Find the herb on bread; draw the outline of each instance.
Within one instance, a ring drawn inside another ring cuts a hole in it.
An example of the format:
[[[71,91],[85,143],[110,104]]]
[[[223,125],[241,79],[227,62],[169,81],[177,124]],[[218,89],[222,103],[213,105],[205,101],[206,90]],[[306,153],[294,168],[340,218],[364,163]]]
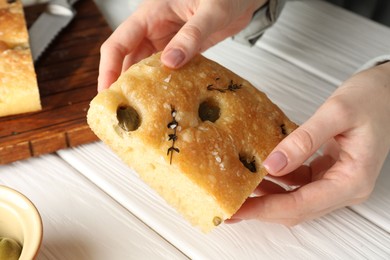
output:
[[[169,137],[168,141],[172,141],[172,145],[169,149],[168,147],[167,153],[168,157],[170,154],[170,164],[172,164],[172,159],[174,151],[175,152],[179,153],[180,152],[179,148],[175,147],[175,143],[177,139],[178,138],[176,134],[178,125],[179,125],[175,118],[177,113],[175,109],[173,108],[172,107],[171,113],[173,120],[170,122],[169,122],[167,126],[168,128],[173,130],[173,134],[170,134],[168,135]]]

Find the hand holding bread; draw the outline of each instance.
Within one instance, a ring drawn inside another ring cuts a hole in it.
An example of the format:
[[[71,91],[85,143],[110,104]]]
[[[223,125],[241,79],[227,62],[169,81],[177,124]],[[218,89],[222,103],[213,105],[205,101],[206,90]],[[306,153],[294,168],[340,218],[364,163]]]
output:
[[[378,177],[390,148],[390,87],[390,61],[354,75],[340,86],[317,111],[313,116],[282,141],[263,163],[269,173],[280,182],[297,187],[294,191],[286,191],[277,186],[270,187],[270,183],[262,182],[257,190],[262,195],[255,198],[250,198],[233,218],[237,220],[244,219],[258,219],[264,221],[281,223],[290,226],[321,216],[343,207],[357,204],[367,200],[373,191]],[[304,164],[311,156],[323,147],[321,154],[314,157],[308,165]]]
[[[126,70],[129,66],[158,51],[162,51],[161,61],[168,67],[177,68],[185,64],[198,53],[205,50],[226,38],[239,32],[250,22],[252,13],[266,2],[266,0],[215,0],[201,1],[161,0],[157,1],[147,0],[141,3],[137,11],[118,27],[102,46],[101,51],[101,58],[99,70],[98,89],[102,90],[109,87],[118,78],[122,71]]]

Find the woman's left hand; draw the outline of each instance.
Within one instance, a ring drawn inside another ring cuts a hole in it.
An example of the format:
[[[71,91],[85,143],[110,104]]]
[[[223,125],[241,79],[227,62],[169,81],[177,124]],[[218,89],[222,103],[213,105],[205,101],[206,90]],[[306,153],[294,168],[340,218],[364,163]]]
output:
[[[383,64],[354,75],[335,91],[310,119],[284,139],[273,151],[263,163],[272,178],[289,185],[299,186],[290,192],[271,182],[264,179],[255,191],[259,196],[250,198],[245,202],[241,208],[227,223],[243,219],[256,219],[264,221],[281,223],[290,227],[303,221],[319,217],[339,208],[363,202],[367,199],[373,190],[378,176],[389,152],[390,142],[390,62]],[[302,164],[323,146],[323,154],[318,156],[308,165]]]

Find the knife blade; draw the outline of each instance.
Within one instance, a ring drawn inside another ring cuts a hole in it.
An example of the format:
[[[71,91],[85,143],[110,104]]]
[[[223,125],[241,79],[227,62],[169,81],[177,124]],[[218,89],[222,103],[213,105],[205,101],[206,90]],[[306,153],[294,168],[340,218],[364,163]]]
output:
[[[34,62],[36,62],[50,44],[61,31],[72,21],[76,14],[76,12],[72,6],[79,0],[50,0],[45,10],[32,25],[29,29],[29,38],[32,55]]]

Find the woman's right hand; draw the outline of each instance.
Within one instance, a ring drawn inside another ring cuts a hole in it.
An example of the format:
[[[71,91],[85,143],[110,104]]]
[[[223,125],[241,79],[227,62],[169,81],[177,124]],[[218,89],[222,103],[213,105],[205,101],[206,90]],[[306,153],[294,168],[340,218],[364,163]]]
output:
[[[99,68],[98,89],[100,91],[109,87],[120,76],[121,72],[140,60],[158,51],[163,50],[161,58],[164,65],[171,68],[179,68],[188,62],[192,57],[214,45],[222,40],[239,32],[249,23],[255,10],[262,6],[268,0],[189,0],[185,1],[179,0],[145,0],[133,14],[117,28],[101,47],[101,56]]]

